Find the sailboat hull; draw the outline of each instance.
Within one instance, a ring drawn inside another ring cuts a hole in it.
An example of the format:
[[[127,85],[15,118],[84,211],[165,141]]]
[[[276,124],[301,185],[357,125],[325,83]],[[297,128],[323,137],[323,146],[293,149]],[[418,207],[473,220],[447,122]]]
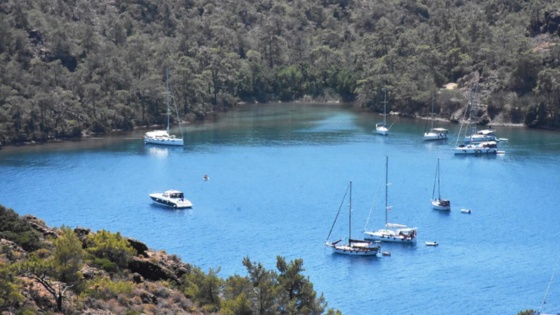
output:
[[[416,237],[407,235],[400,235],[397,233],[390,233],[394,231],[385,231],[378,231],[376,232],[364,232],[364,239],[372,241],[375,241],[391,243],[416,244]]]
[[[453,149],[455,155],[473,155],[494,154],[498,153],[497,143],[494,141],[490,141],[488,142],[482,142],[477,144],[459,145]]]
[[[338,242],[330,243],[326,243],[327,246],[331,248],[333,253],[338,254],[348,255],[355,256],[377,256],[381,249],[381,246],[375,245],[371,242],[363,241],[357,242],[351,242],[350,244],[346,244],[338,245]]]
[[[176,138],[172,136],[162,137],[151,137],[147,135],[144,138],[145,145],[146,144],[164,145],[169,146],[183,146],[184,144],[184,140],[182,139]]]
[[[437,200],[432,200],[432,205],[433,209],[437,210],[446,211],[450,211],[451,208],[450,203],[448,200],[439,200],[435,199]]]
[[[424,133],[423,139],[426,141],[437,140],[443,140],[448,139],[448,130],[443,128],[433,128],[428,132]]]
[[[387,135],[389,134],[389,131],[387,127],[385,126],[377,126],[376,129],[376,133],[382,135],[386,136]]]

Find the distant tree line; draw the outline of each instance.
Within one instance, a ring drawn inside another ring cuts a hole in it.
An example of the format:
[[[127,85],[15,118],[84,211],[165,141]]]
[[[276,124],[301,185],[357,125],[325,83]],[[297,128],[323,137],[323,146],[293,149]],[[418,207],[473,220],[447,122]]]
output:
[[[187,0],[120,0],[98,1],[76,0],[38,1],[5,0],[0,3],[0,142],[46,141],[55,138],[78,137],[84,133],[103,133],[165,123],[165,70],[171,69],[171,91],[181,118],[188,121],[201,120],[214,112],[231,108],[240,102],[305,101],[341,100],[372,111],[382,111],[383,89],[387,88],[389,109],[411,117],[428,114],[431,95],[436,94],[436,114],[451,120],[466,104],[464,94],[478,84],[482,120],[523,123],[531,127],[560,129],[560,7],[553,0],[431,0],[335,0],[313,1],[297,0],[217,1]],[[459,90],[441,90],[446,83],[457,83]]]

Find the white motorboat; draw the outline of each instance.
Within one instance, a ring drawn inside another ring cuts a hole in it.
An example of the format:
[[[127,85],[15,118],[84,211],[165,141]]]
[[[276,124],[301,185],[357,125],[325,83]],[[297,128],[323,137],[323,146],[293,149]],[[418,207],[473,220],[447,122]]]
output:
[[[429,131],[424,133],[423,139],[426,141],[437,140],[444,140],[448,138],[448,129],[436,127],[434,127],[434,106],[433,97],[432,95],[432,99],[431,120],[431,127]]]
[[[502,140],[495,135],[495,131],[490,129],[483,129],[485,130],[480,130],[476,131],[470,135],[467,135],[464,139],[464,144],[477,143],[491,141],[500,142],[498,141]]]
[[[179,138],[169,133],[170,129],[170,116],[171,114],[169,100],[170,96],[169,87],[169,71],[166,72],[167,108],[167,130],[157,130],[145,132],[144,139],[145,144],[152,144],[172,146],[183,146],[184,142],[183,137]],[[177,118],[179,122],[179,126],[182,132],[181,121],[177,112]],[[176,113],[178,108],[175,108]]]
[[[389,134],[389,127],[387,127],[387,123],[386,116],[387,116],[386,111],[386,89],[384,89],[384,103],[383,122],[376,123],[376,133],[381,135],[385,135],[385,136]]]
[[[352,228],[351,225],[352,221],[351,217],[352,211],[352,201],[351,197],[352,191],[352,182],[350,182],[345,195],[336,216],[326,241],[325,240],[325,245],[331,248],[333,253],[348,255],[361,256],[376,256],[380,253],[381,249],[381,243],[363,240],[352,239],[351,232]],[[344,243],[341,239],[334,242],[329,242],[329,238],[335,225],[336,220],[339,216],[343,204],[345,199],[346,199],[346,195],[349,195],[349,231],[348,242]]]
[[[155,202],[155,203],[166,206],[179,209],[192,208],[192,204],[191,201],[187,200],[184,196],[183,192],[176,190],[168,190],[163,193],[153,193],[148,196]]]
[[[455,155],[476,155],[493,154],[497,154],[498,152],[497,142],[493,141],[488,141],[486,142],[474,143],[468,144],[464,144],[457,146],[453,148]]]
[[[416,243],[417,228],[411,228],[407,226],[402,224],[390,223],[388,221],[388,212],[393,208],[390,206],[388,206],[388,185],[389,187],[388,178],[388,157],[386,157],[386,172],[385,195],[385,226],[377,231],[364,231],[364,239],[371,241],[388,242],[393,242],[407,244],[412,244]]]
[[[435,140],[443,140],[448,139],[448,129],[442,128],[431,128],[428,132],[424,133],[423,139],[426,141]]]
[[[451,207],[451,202],[448,200],[441,197],[440,188],[440,175],[439,158],[438,158],[435,177],[434,184],[433,192],[431,201],[433,209],[438,210],[450,211]],[[436,186],[437,188],[437,198],[435,198]]]
[[[425,242],[426,246],[438,246],[439,244],[437,242],[433,241],[427,241]]]

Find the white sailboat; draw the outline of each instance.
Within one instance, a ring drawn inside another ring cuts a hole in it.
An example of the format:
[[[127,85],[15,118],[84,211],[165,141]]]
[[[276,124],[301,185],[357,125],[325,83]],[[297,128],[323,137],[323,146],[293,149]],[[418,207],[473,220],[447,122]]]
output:
[[[444,140],[448,138],[448,129],[438,127],[434,128],[434,104],[433,97],[432,95],[431,116],[431,127],[429,131],[424,133],[423,139],[426,141],[437,140]]]
[[[440,188],[440,175],[439,158],[438,158],[435,177],[432,197],[431,204],[432,202],[433,209],[438,210],[450,211],[451,207],[451,202],[448,200],[441,197]],[[437,198],[435,198],[436,187],[437,185]]]
[[[146,132],[144,136],[144,140],[145,144],[152,144],[172,146],[184,146],[183,134],[181,125],[181,121],[177,112],[177,118],[179,122],[179,126],[181,131],[181,138],[177,138],[176,136],[169,133],[170,129],[170,116],[171,114],[169,101],[170,97],[169,84],[169,72],[167,69],[166,74],[166,84],[167,112],[167,130],[157,130]],[[175,108],[176,113],[178,108]]]
[[[381,251],[381,246],[379,243],[365,240],[352,239],[352,216],[351,218],[352,210],[352,182],[350,182],[334,221],[325,243],[326,246],[331,248],[334,253],[347,255],[364,256],[375,256]],[[347,195],[349,195],[349,229],[348,242],[344,243],[342,239],[340,239],[334,242],[329,242],[329,239],[343,205]]]
[[[382,135],[388,135],[389,133],[389,127],[387,127],[387,123],[386,118],[387,114],[386,113],[386,89],[384,89],[384,103],[383,122],[376,123],[376,133]]]
[[[388,157],[386,157],[386,172],[385,195],[385,227],[376,231],[364,231],[364,239],[372,241],[391,242],[407,244],[412,244],[416,243],[417,233],[417,228],[411,228],[407,226],[402,224],[390,223],[388,221],[388,212],[392,210],[392,206],[388,206]]]

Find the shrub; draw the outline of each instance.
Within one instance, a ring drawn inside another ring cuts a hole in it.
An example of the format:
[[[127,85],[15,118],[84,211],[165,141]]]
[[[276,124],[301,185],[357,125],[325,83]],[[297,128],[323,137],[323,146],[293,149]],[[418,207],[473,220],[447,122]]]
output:
[[[128,241],[118,233],[113,233],[103,230],[99,231],[99,232],[88,235],[86,241],[86,251],[91,254],[99,258],[104,258],[116,264],[116,266],[123,268],[127,266],[129,259],[135,254],[135,250],[130,245]]]
[[[21,217],[11,209],[6,208],[0,205],[0,237],[14,242],[28,252],[36,250],[40,248],[40,242],[38,232],[32,229],[28,222]]]

